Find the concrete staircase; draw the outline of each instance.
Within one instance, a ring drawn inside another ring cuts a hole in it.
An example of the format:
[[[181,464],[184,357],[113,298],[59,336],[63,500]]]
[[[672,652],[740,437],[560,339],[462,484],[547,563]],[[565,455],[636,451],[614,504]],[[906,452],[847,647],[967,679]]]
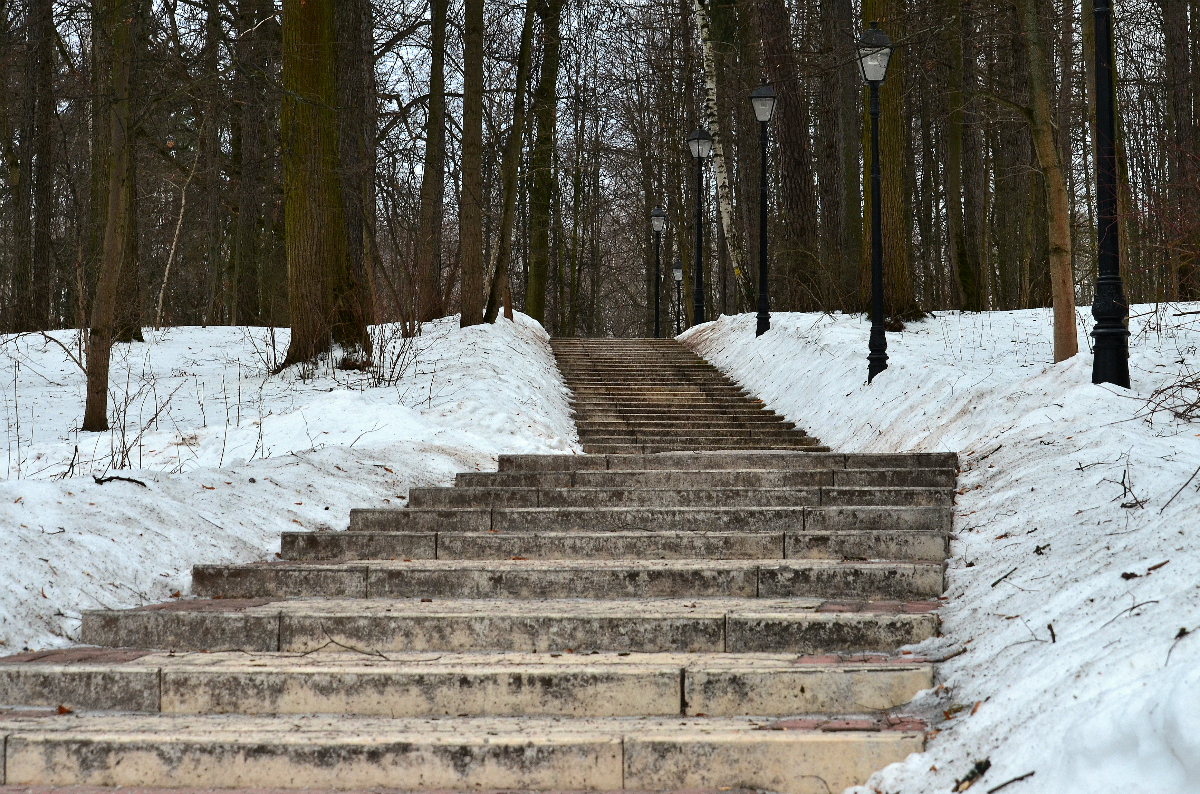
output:
[[[697,424],[644,396],[611,397],[603,410],[646,409],[619,428],[581,429],[592,455],[501,456],[497,473],[459,474],[454,488],[412,489],[406,509],[352,511],[350,532],[284,533],[279,562],[194,568],[194,597],[130,610],[86,612],[81,647],[0,659],[0,703],[23,707],[0,716],[6,784],[316,788],[655,789],[747,787],[799,794],[835,792],[924,747],[924,726],[896,710],[934,681],[932,663],[896,651],[936,633],[957,460],[954,454],[872,455],[832,453],[738,393]],[[695,386],[707,406],[716,380],[709,367],[674,343],[625,341],[616,362],[659,356],[664,363],[661,386],[681,393]],[[554,343],[577,398],[584,369],[617,384],[625,376],[604,366],[614,341]],[[768,450],[752,448],[759,437],[731,435],[759,423],[778,428]],[[649,451],[693,444],[706,451]],[[696,442],[678,432],[704,427]],[[580,400],[580,417],[597,415]]]
[[[585,453],[634,454],[688,450],[787,449],[829,450],[762,405],[704,360],[673,339],[558,339],[551,342],[560,370],[575,396],[576,422]]]

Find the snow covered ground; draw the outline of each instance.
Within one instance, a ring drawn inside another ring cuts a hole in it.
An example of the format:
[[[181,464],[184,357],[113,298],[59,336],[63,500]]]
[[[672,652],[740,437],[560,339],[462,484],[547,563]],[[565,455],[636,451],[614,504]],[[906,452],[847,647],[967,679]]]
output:
[[[726,317],[684,333],[683,341],[834,449],[857,451],[958,450],[962,467],[943,618],[944,638],[917,647],[930,652],[962,652],[941,666],[942,686],[921,696],[915,704],[939,722],[927,751],[879,772],[857,794],[953,791],[979,761],[991,762],[973,789],[986,792],[1018,776],[1035,773],[1003,788],[1005,794],[1200,791],[1200,476],[1188,481],[1200,468],[1200,422],[1188,424],[1152,407],[1150,395],[1196,365],[1200,336],[1200,304],[1135,306],[1131,312],[1132,391],[1090,384],[1089,317],[1080,310],[1080,356],[1051,365],[1051,314],[1043,310],[964,315],[946,312],[889,335],[890,369],[866,384],[868,324],[860,317],[776,313],[771,331],[755,340],[753,315]]]
[[[287,331],[238,327],[176,328],[147,333],[147,343],[115,346],[110,393],[112,433],[80,433],[85,387],[74,332],[55,332],[52,342],[38,335],[0,337],[0,382],[7,441],[0,453],[0,654],[69,644],[77,634],[81,609],[132,606],[189,593],[191,564],[260,561],[278,552],[280,532],[290,529],[345,529],[351,507],[402,505],[411,486],[449,485],[457,471],[494,469],[500,452],[570,452],[580,450],[563,387],[542,327],[522,314],[515,321],[459,329],[457,316],[429,323],[407,348],[390,327],[377,328],[384,371],[375,374],[335,370],[327,364],[267,377],[267,372],[286,352]],[[131,478],[145,485],[118,479],[98,485],[93,476]]]

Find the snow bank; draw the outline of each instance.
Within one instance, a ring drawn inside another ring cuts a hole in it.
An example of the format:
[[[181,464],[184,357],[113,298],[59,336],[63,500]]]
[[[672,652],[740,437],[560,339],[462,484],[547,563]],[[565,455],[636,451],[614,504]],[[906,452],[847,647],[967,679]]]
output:
[[[1195,362],[1200,341],[1200,304],[1133,307],[1131,350],[1132,391],[1090,384],[1091,356],[1086,352],[1058,365],[1050,364],[1052,319],[1048,310],[940,315],[888,336],[891,368],[866,385],[868,324],[860,317],[776,313],[771,331],[755,340],[753,315],[725,317],[685,333],[680,339],[834,449],[861,451],[958,450],[962,467],[942,620],[945,637],[925,644],[924,651],[961,652],[940,666],[942,685],[914,702],[938,723],[927,751],[877,773],[860,792],[950,792],[976,762],[989,759],[992,767],[974,786],[983,792],[1030,771],[1036,774],[1005,787],[1005,794],[1200,791],[1200,493],[1200,476],[1181,489],[1200,466],[1200,427],[1148,409],[1148,396]],[[1087,345],[1091,319],[1080,313],[1080,344]]]
[[[127,607],[188,593],[192,563],[245,562],[270,558],[279,548],[279,533],[291,529],[346,529],[350,507],[403,505],[410,487],[450,484],[456,471],[494,469],[497,454],[571,452],[580,450],[563,385],[542,327],[520,314],[515,321],[459,329],[457,316],[430,323],[407,347],[388,327],[376,329],[383,343],[379,358],[393,376],[382,378],[321,365],[270,377],[265,373],[287,348],[287,331],[240,327],[176,328],[147,334],[147,343],[115,347],[110,392],[113,432],[79,433],[85,391],[83,374],[67,354],[78,355],[74,332],[55,332],[51,341],[37,335],[0,337],[0,377],[7,431],[0,483],[0,653],[68,644],[77,636],[81,609]],[[92,475],[128,477],[143,484],[117,479],[98,485]]]

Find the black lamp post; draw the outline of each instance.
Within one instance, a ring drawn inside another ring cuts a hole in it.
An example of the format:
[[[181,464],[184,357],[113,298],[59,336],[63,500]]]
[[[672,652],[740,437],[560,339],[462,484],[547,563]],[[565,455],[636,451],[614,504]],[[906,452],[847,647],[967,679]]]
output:
[[[713,141],[708,132],[702,128],[698,128],[686,139],[697,166],[696,242],[694,285],[694,302],[693,325],[705,322],[705,306],[702,275],[703,265],[703,163],[710,155]]]
[[[764,78],[760,85],[752,91],[750,97],[756,118],[760,123],[761,162],[760,181],[759,282],[757,313],[756,336],[760,336],[770,328],[768,281],[767,234],[767,206],[768,202],[767,173],[768,125],[772,117],[775,104],[775,94],[772,88]]]
[[[1096,136],[1096,164],[1098,243],[1098,276],[1092,311],[1096,324],[1092,334],[1095,340],[1092,383],[1109,383],[1126,388],[1131,387],[1128,360],[1128,330],[1124,323],[1129,311],[1119,270],[1116,177],[1114,85],[1114,69],[1112,53],[1112,15],[1111,0],[1094,0],[1095,36]]]
[[[883,254],[881,232],[881,173],[879,157],[879,87],[885,79],[892,49],[890,40],[873,20],[856,44],[861,73],[869,88],[870,98],[869,112],[871,123],[871,187],[872,321],[869,343],[868,368],[868,383],[888,366],[887,346],[883,318]]]
[[[666,214],[661,207],[656,206],[650,214],[651,226],[654,234],[655,242],[654,300],[654,338],[660,338],[660,258],[661,234],[666,224]]]
[[[681,332],[681,300],[682,302],[681,288],[683,277],[683,272],[682,263],[678,260],[676,260],[672,271],[676,289],[675,316],[675,332],[677,337]]]

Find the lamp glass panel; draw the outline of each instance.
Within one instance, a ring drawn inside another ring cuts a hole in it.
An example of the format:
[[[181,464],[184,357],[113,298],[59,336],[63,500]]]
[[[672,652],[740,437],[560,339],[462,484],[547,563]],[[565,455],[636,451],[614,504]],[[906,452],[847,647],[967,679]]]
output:
[[[860,66],[864,80],[869,83],[874,82],[883,82],[886,76],[890,56],[892,51],[890,47],[881,47],[861,44],[858,51]]]
[[[775,97],[753,97],[752,102],[756,118],[760,122],[764,123],[770,121],[772,117],[775,101]]]

